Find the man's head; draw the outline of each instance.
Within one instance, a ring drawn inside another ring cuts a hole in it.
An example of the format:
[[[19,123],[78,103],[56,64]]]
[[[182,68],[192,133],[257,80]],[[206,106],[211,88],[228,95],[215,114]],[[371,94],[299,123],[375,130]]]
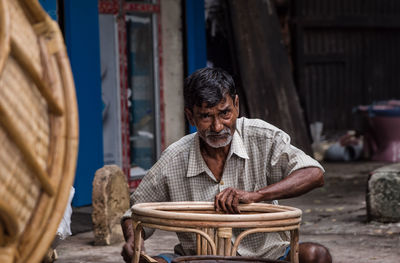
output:
[[[185,108],[192,110],[195,105],[201,107],[204,101],[208,107],[212,107],[218,104],[225,96],[225,95],[229,95],[234,101],[236,94],[235,84],[231,76],[225,71],[221,69],[217,68],[203,68],[196,71],[185,79],[184,88],[184,98]]]
[[[203,68],[195,72],[185,80],[184,90],[185,112],[189,122],[197,128],[200,138],[209,146],[213,148],[220,148],[229,145],[232,139],[236,126],[236,122],[239,112],[239,100],[236,94],[234,81],[230,75],[221,69]]]

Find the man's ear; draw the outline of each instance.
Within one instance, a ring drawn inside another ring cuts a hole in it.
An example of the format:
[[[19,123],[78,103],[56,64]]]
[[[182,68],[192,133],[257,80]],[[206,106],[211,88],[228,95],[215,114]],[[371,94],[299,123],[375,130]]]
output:
[[[234,106],[237,110],[238,114],[239,112],[239,99],[238,95],[235,95]]]
[[[190,109],[186,108],[184,109],[185,113],[185,114],[190,124],[190,125],[195,126],[193,118],[193,113]]]

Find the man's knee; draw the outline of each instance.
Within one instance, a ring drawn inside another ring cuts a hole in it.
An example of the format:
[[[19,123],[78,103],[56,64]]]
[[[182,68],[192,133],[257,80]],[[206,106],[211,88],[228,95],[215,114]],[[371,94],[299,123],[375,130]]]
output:
[[[306,243],[301,243],[299,246],[299,262],[302,263],[330,263],[332,262],[332,258],[328,249],[320,244],[308,242]]]

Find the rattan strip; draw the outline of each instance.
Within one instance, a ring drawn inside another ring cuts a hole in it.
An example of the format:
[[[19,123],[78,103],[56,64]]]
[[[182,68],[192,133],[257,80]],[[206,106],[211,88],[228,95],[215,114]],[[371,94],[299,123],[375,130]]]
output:
[[[141,227],[146,227],[168,231],[179,232],[186,232],[195,233],[200,235],[205,239],[207,240],[209,245],[211,246],[212,254],[212,255],[216,255],[216,246],[214,242],[212,237],[211,237],[205,232],[201,230],[197,229],[180,227],[165,226],[163,225],[144,223],[140,222]],[[207,246],[205,246],[205,249],[207,249]]]
[[[11,39],[11,52],[15,57],[20,65],[22,66],[24,70],[28,72],[32,79],[35,84],[42,95],[45,98],[51,112],[57,115],[63,115],[63,109],[59,103],[54,97],[49,86],[41,79],[40,73],[36,70],[34,66],[30,61],[28,54],[24,50],[12,36]]]
[[[25,14],[30,17],[32,21],[37,22],[42,21],[49,17],[45,11],[43,9],[38,0],[28,0],[30,1],[24,0],[18,0],[22,6],[24,6],[26,10],[30,11]]]
[[[6,1],[4,0],[0,0],[0,76],[3,69],[4,65],[9,53],[10,49],[9,43],[10,39],[10,18],[8,10]]]
[[[40,185],[38,181],[31,173],[26,166],[22,159],[19,152],[9,139],[3,140],[6,136],[4,132],[0,129],[0,136],[3,149],[0,153],[0,185],[5,188],[0,192],[1,199],[13,204],[13,208],[18,208],[19,212],[17,214],[19,221],[22,225],[24,227],[28,220],[32,211],[36,205],[36,201],[39,194]]]
[[[168,205],[164,202],[157,202],[136,204],[135,207],[144,207],[155,210],[153,209],[164,211],[184,211],[186,212],[191,210],[194,211],[211,211],[215,214],[215,209],[212,202],[206,202],[204,201],[200,202],[183,201],[179,202],[167,202],[173,205]],[[251,204],[240,204],[240,207],[246,212],[274,212],[294,211],[298,211],[299,209],[288,206],[276,205],[265,203],[253,203]]]
[[[14,142],[18,147],[23,155],[25,160],[33,170],[35,174],[41,183],[44,190],[48,195],[53,196],[55,193],[55,188],[52,184],[46,172],[38,162],[34,154],[27,144],[26,145],[23,131],[19,130],[17,126],[10,115],[7,109],[5,109],[3,104],[0,104],[0,122],[7,132],[8,136],[10,136]]]
[[[48,127],[48,108],[45,100],[32,82],[29,76],[25,75],[25,74],[15,59],[10,56],[8,60],[1,79],[3,86],[7,87],[7,91],[3,91],[1,93],[8,92],[9,96],[9,99],[13,99],[12,105],[18,109],[20,115],[14,117],[22,118],[17,120],[29,123],[26,128],[32,129],[32,132],[43,132],[47,136],[49,128]],[[34,117],[34,120],[29,118]],[[42,129],[39,131],[36,129]]]
[[[0,85],[7,88],[0,89],[0,102],[9,115],[9,117],[13,120],[14,124],[22,134],[25,143],[31,150],[35,156],[36,160],[43,170],[45,170],[47,165],[46,162],[48,154],[49,137],[49,130],[48,123],[46,127],[47,114],[41,110],[41,105],[34,99],[30,102],[26,103],[24,102],[33,91],[27,87],[27,82],[24,75],[19,78],[18,74],[4,74],[4,77],[0,81]],[[12,72],[9,70],[11,63],[8,63],[4,73]],[[14,76],[16,77],[17,81],[10,83]],[[35,98],[34,96],[30,98]]]
[[[8,7],[10,15],[11,22],[11,37],[14,38],[19,45],[24,47],[25,52],[29,54],[29,59],[34,66],[34,68],[38,71],[40,75],[42,74],[41,69],[41,63],[39,49],[37,41],[37,36],[34,31],[32,27],[31,23],[28,19],[26,14],[21,6],[21,2],[14,0],[8,0]],[[28,2],[32,2],[32,0],[24,0],[23,3]]]
[[[156,224],[158,223],[169,226],[174,226],[178,225],[188,227],[225,227],[240,228],[263,227],[286,226],[298,225],[301,221],[301,218],[292,218],[286,219],[268,220],[264,219],[256,221],[225,221],[199,220],[199,221],[183,219],[176,215],[176,219],[164,219],[155,217],[132,215],[133,220],[138,221],[145,223],[152,223]]]
[[[23,184],[19,184],[19,180],[15,178],[22,175],[26,175],[21,173],[18,168],[14,173],[10,173],[10,176],[6,177],[1,177],[1,183],[0,188],[2,189],[1,194],[1,199],[5,202],[9,203],[15,208],[15,212],[19,218],[18,222],[20,222],[22,229],[28,221],[33,210],[36,204],[35,199],[32,198],[37,198],[37,194],[29,194],[29,192],[36,192],[36,190],[32,190],[33,187],[26,189]]]
[[[1,185],[0,188],[2,191],[2,199],[1,201],[8,205],[9,205],[14,208],[13,209],[15,213],[18,218],[17,222],[20,227],[20,230],[23,230],[26,224],[30,217],[31,213],[33,209],[27,209],[27,207],[19,200],[13,196],[14,192],[16,191],[20,191],[21,187],[18,186],[11,190],[5,185]]]
[[[15,259],[16,255],[16,242],[11,245],[6,247],[0,247],[0,262],[5,263],[13,263]]]
[[[255,228],[246,230],[240,233],[237,237],[231,250],[231,251],[230,255],[235,256],[239,245],[242,240],[248,235],[256,233],[265,232],[265,233],[276,232],[280,232],[289,231],[297,229],[299,229],[300,225],[298,223],[297,225],[287,226],[282,226],[263,228]]]
[[[0,80],[0,84],[6,88],[0,90],[0,102],[10,115],[14,122],[18,127],[20,131],[29,131],[24,133],[25,144],[28,144],[33,151],[37,160],[43,169],[46,169],[47,163],[49,140],[49,130],[47,106],[44,100],[33,84],[29,83],[29,78],[23,74],[15,60],[10,57],[4,70],[2,78]]]
[[[18,224],[18,220],[17,216],[14,212],[13,208],[10,204],[3,200],[0,200],[0,223],[1,227],[0,236],[1,234],[0,241],[0,247],[8,245],[9,243],[14,241],[20,232],[20,230]]]
[[[6,184],[10,181],[15,181],[15,183],[23,187],[25,193],[31,196],[36,197],[39,193],[40,182],[33,176],[24,161],[19,151],[8,137],[4,131],[0,128],[0,139],[3,151],[0,152],[0,161],[1,165],[0,169],[2,173],[0,176],[1,179],[4,179],[3,183]],[[28,205],[31,203],[28,199],[23,201]],[[16,193],[16,197],[20,195],[20,193]],[[33,208],[33,202],[32,205]]]
[[[187,207],[188,210],[194,210],[199,207],[208,210],[213,209],[213,202],[199,202],[199,204],[192,204],[181,202],[176,203],[172,202],[170,203],[143,203],[132,206],[132,214],[142,216],[154,217],[162,219],[173,219],[178,218],[183,220],[210,221],[232,222],[249,221],[272,220],[295,218],[299,218],[301,215],[301,210],[294,208],[264,204],[262,206],[258,206],[255,204],[245,206],[240,205],[239,208],[242,211],[246,211],[251,207],[258,212],[262,212],[264,213],[242,215],[244,214],[209,214],[189,213],[185,213],[162,211],[160,210],[173,210],[175,206]],[[277,207],[280,211],[282,209],[287,210],[283,212],[275,212]]]

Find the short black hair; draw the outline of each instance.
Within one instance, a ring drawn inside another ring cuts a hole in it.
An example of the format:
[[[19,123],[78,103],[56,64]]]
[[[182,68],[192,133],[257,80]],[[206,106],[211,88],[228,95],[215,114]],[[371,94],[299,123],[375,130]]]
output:
[[[201,107],[204,102],[207,103],[207,107],[213,107],[219,103],[227,94],[234,100],[236,95],[236,90],[234,81],[231,75],[224,70],[219,68],[210,68],[206,67],[198,70],[193,73],[185,79],[184,86],[184,100],[185,108],[192,110],[195,105]]]

